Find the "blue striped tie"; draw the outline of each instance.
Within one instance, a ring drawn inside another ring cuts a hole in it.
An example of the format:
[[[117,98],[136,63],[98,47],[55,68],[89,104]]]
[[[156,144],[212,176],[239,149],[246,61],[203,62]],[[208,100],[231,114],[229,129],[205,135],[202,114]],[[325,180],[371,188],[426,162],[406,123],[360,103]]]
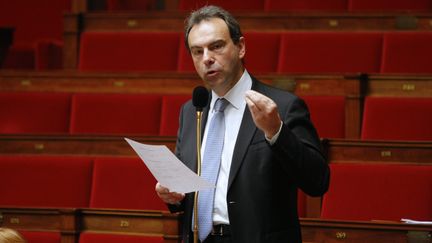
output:
[[[220,98],[215,102],[214,109],[215,112],[212,118],[208,132],[205,150],[204,151],[201,173],[201,177],[215,185],[216,183],[219,171],[224,140],[225,127],[224,110],[229,103],[226,99]],[[201,242],[210,234],[212,227],[212,214],[213,210],[215,189],[210,189],[208,190],[200,191],[198,195],[198,214],[199,238]]]

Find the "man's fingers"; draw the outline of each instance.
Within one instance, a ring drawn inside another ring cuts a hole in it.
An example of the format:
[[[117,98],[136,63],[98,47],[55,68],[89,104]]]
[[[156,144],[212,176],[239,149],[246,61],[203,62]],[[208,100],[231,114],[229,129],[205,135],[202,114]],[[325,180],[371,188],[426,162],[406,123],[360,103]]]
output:
[[[252,90],[248,90],[245,94],[246,102],[248,102],[248,105],[251,106],[252,104],[253,103],[257,110],[267,110],[275,105],[274,101],[264,95]]]

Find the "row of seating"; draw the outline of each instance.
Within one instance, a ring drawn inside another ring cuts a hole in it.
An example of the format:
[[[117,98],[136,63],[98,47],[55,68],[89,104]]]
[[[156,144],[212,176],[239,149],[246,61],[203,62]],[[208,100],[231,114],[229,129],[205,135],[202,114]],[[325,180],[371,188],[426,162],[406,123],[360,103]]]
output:
[[[2,207],[10,206],[29,207],[65,208],[103,208],[161,210],[168,211],[167,207],[156,195],[154,189],[156,181],[142,162],[138,157],[104,157],[67,155],[61,156],[57,155],[1,155],[0,160],[0,174],[3,182],[0,187],[1,196],[0,203]]]
[[[34,92],[30,93],[15,92],[7,93],[0,93],[0,134],[83,134],[106,135],[118,134],[175,136],[177,134],[179,110],[181,105],[191,98],[191,95],[155,95],[111,94],[82,94]]]
[[[240,0],[179,0],[177,7],[180,10],[189,11],[207,4],[218,5],[228,10],[235,11],[321,11],[363,11],[367,10],[380,11],[393,11],[397,10],[406,11],[430,11],[432,8],[432,2],[428,0],[405,1],[401,0],[397,1],[379,0],[380,1],[350,0],[333,0],[324,2],[315,0],[256,0],[250,1],[246,4]],[[158,9],[158,5],[156,0],[130,0],[126,1],[114,0],[109,0],[105,3],[108,11],[145,11]]]
[[[132,135],[151,135],[176,136],[178,127],[178,117],[181,105],[192,96],[187,95],[89,94],[49,93],[41,92],[0,92],[0,134],[62,134],[113,135],[117,134]],[[364,104],[361,139],[406,140],[432,140],[432,98],[366,97]],[[330,138],[345,138],[346,104],[346,98],[342,96],[302,96],[309,107],[312,119],[321,137]]]
[[[121,157],[49,156],[4,156],[0,157],[0,176],[9,183],[3,183],[0,189],[3,196],[0,200],[0,207],[70,207],[127,209],[147,209],[166,210],[154,193],[154,179],[148,173],[139,158]],[[398,221],[402,218],[408,218],[418,220],[432,220],[432,212],[430,207],[432,196],[432,168],[429,164],[417,165],[414,160],[411,164],[365,163],[358,163],[335,161],[330,161],[332,176],[329,192],[324,196],[321,218],[326,219],[351,220],[361,220],[366,221],[373,220]],[[407,156],[412,154],[411,150],[406,152]],[[27,178],[24,180],[16,180],[16,178]]]
[[[245,36],[247,53],[245,63],[247,68],[254,73],[326,73],[349,72],[385,73],[432,73],[432,65],[430,65],[429,58],[432,54],[432,33],[427,32],[283,32],[246,32]],[[114,72],[135,71],[170,71],[193,72],[194,68],[190,54],[184,46],[182,34],[169,32],[84,32],[81,36],[79,62],[78,69],[82,71],[110,71]]]

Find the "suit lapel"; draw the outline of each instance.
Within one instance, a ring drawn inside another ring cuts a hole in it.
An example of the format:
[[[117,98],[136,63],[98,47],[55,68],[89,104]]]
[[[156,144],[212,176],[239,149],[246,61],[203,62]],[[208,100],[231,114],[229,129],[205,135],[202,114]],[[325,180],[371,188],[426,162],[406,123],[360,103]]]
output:
[[[240,128],[237,139],[233,154],[229,177],[228,186],[228,190],[233,182],[240,168],[252,139],[256,132],[257,128],[253,120],[249,109],[246,105]],[[259,82],[252,76],[252,90],[259,91]]]
[[[254,123],[249,110],[248,107],[246,107],[238,135],[236,143],[233,154],[228,184],[228,191],[243,161],[248,148],[251,141],[257,129]]]

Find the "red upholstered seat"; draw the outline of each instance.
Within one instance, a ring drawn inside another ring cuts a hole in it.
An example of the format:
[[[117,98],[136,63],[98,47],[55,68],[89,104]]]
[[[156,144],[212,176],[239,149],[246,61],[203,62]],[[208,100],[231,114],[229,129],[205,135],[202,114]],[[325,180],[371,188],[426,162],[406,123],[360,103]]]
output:
[[[329,1],[313,0],[266,0],[266,10],[271,11],[329,11],[343,11],[347,10],[348,0],[333,0]]]
[[[28,243],[59,243],[61,242],[61,238],[60,233],[56,232],[52,232],[32,231],[21,231],[20,229],[19,233],[20,232],[25,239],[26,239]]]
[[[431,61],[432,51],[432,33],[428,32],[418,32],[406,33],[395,32],[384,34],[383,54],[381,72],[386,73],[432,73],[432,65]]]
[[[432,220],[432,166],[384,164],[351,164],[336,163],[330,164],[332,176],[330,183],[329,191],[324,195],[321,218],[329,219],[356,220],[394,220],[398,221],[402,218],[406,218],[418,220]]]
[[[349,0],[349,9],[352,11],[411,11],[430,11],[432,8],[432,2],[429,0],[408,0],[410,1],[404,0]]]
[[[280,33],[256,32],[248,32],[244,34],[245,38],[246,48],[245,65],[248,70],[253,73],[275,73],[277,70],[279,57],[280,39]]]
[[[71,0],[50,0],[24,1],[0,1],[0,26],[7,26],[15,28],[14,37],[14,44],[10,50],[4,64],[3,68],[14,69],[34,69],[36,64],[35,61],[35,47],[40,40],[54,40],[58,42],[62,42],[63,36],[63,13],[71,9]]]
[[[281,50],[278,71],[282,73],[317,73],[350,72],[379,72],[380,68],[382,43],[382,37],[381,33],[352,32],[290,32],[282,34]]]
[[[67,133],[69,125],[71,96],[70,94],[64,93],[24,92],[0,92],[0,133],[6,133],[10,134],[15,133],[30,133],[34,134],[51,133]]]
[[[246,2],[241,0],[180,0],[178,5],[180,10],[185,10],[187,11],[194,10],[206,5],[214,5],[219,6],[229,11],[264,11],[265,0],[250,0]]]
[[[161,96],[157,95],[133,94],[75,94],[73,97],[72,106],[71,123],[70,132],[73,134],[123,134],[146,135],[159,135],[161,104]]]
[[[88,207],[89,203],[91,183],[91,177],[93,165],[92,160],[88,158],[68,156],[42,156],[36,155],[21,156],[17,155],[15,156],[0,156],[0,177],[2,182],[0,184],[0,205],[5,206],[49,207]]]
[[[156,181],[142,161],[138,157],[134,158],[102,158],[95,158],[92,189],[90,203],[90,207],[95,208],[112,208],[150,210],[167,210],[166,206],[156,194],[155,189]]]
[[[302,96],[302,97],[308,106],[311,115],[311,119],[320,137],[325,138],[345,138],[345,97],[341,96]]]
[[[124,235],[118,234],[107,234],[97,233],[85,232],[80,234],[80,236],[79,243],[135,243],[163,243],[164,241],[163,237],[161,236],[154,236],[130,235],[122,234]]]
[[[84,32],[81,36],[79,63],[79,70],[86,71],[175,71],[177,68],[177,60],[180,34],[168,32]]]
[[[361,139],[399,140],[432,140],[432,98],[411,98],[389,97],[366,97],[364,106],[362,130],[361,135]]]
[[[164,95],[162,99],[162,104],[161,119],[160,130],[159,135],[166,136],[176,136],[178,131],[179,123],[179,117],[181,106],[185,103],[192,98],[191,95]]]

